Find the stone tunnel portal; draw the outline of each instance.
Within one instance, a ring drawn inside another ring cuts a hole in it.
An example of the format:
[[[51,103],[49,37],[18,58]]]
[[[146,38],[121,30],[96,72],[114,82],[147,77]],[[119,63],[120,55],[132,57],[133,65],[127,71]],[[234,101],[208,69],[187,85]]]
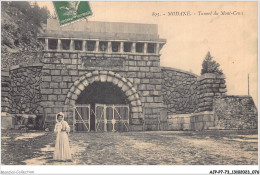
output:
[[[129,107],[130,103],[123,91],[118,87],[112,83],[108,82],[94,82],[86,87],[81,93],[76,101],[77,110],[75,115],[76,121],[80,121],[76,124],[76,131],[127,131],[129,123]],[[80,122],[81,117],[83,119]]]

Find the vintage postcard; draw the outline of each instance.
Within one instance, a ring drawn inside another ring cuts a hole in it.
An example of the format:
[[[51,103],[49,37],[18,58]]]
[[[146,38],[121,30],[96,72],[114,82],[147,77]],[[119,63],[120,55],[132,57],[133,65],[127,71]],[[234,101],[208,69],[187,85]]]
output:
[[[71,174],[91,173],[91,165],[147,165],[141,167],[121,169],[125,173],[159,173],[254,174],[259,173],[258,160],[258,2],[228,1],[217,2],[193,1],[188,2],[174,1],[138,1],[130,2],[112,1],[106,2],[88,1],[1,1],[1,162],[3,174],[13,173],[40,174],[53,172],[57,167],[56,173]],[[111,166],[92,170],[96,173],[119,172],[107,170]],[[216,166],[214,165],[248,165],[242,167]],[[38,169],[31,169],[30,165],[45,165]],[[25,165],[17,169],[6,165]],[[175,165],[191,165],[191,168],[179,167]],[[171,165],[164,168],[150,165]],[[195,165],[210,165],[197,168]],[[47,165],[66,165],[65,167],[53,166]],[[72,165],[86,165],[78,167]]]

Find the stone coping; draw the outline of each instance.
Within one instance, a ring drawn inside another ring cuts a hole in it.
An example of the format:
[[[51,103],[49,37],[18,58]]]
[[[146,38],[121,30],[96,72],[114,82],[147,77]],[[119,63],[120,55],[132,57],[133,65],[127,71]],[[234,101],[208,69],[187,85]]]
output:
[[[96,33],[76,32],[71,32],[65,31],[67,32],[61,31],[46,31],[43,33],[39,33],[36,38],[40,38],[59,39],[80,40],[102,41],[108,41],[127,42],[139,42],[158,43],[162,43],[162,44],[166,43],[167,40],[163,38],[159,38],[159,36],[158,35],[154,36],[155,35],[135,34],[113,33]]]
[[[123,57],[124,56],[128,55],[145,56],[161,56],[161,54],[151,53],[140,53],[124,52],[105,52],[97,51],[99,52],[94,51],[90,51],[74,50],[51,50],[47,49],[49,50],[44,50],[41,52],[48,53],[69,53],[76,54],[74,53],[84,54],[82,53],[91,54],[99,54],[100,56],[101,57],[107,55],[115,55]],[[87,54],[86,56],[88,56]]]
[[[137,23],[115,22],[95,21],[80,21],[76,23],[72,23],[69,25],[63,26],[61,27],[57,19],[47,19],[47,23],[46,30],[54,30],[62,32],[67,31],[84,31],[89,33],[96,32],[102,32],[109,33],[113,32],[118,33],[125,33],[144,34],[157,35],[158,33],[158,26],[157,24]]]
[[[20,68],[33,67],[41,67],[44,65],[41,63],[36,63],[38,64],[26,65],[27,66],[21,65],[15,65],[10,67],[10,70],[14,70]]]
[[[223,73],[222,75],[211,73],[204,73],[206,74],[202,74],[202,75],[198,77],[198,81],[200,81],[206,79],[214,79],[218,78],[219,79],[225,79],[226,77]]]
[[[187,74],[192,75],[196,77],[200,77],[199,76],[191,72],[179,69],[170,67],[163,67],[165,66],[161,67],[161,69],[168,70],[169,70],[175,71]]]

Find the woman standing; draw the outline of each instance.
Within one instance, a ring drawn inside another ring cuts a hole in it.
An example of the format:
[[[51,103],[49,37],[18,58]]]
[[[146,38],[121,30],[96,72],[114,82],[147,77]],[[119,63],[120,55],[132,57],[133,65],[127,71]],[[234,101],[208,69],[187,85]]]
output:
[[[71,154],[69,144],[68,133],[70,132],[70,128],[67,122],[65,121],[64,120],[64,114],[61,112],[56,115],[56,123],[54,131],[57,135],[56,137],[56,141],[54,153],[53,159],[56,160],[71,160]]]

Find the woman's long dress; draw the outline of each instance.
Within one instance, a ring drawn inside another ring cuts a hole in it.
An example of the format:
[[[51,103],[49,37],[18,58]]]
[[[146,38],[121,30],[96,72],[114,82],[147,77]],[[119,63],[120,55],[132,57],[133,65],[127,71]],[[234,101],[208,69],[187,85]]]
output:
[[[63,121],[56,123],[54,131],[56,134],[57,132],[56,141],[54,153],[53,159],[56,160],[71,160],[71,153],[69,145],[69,141],[67,132],[69,133],[70,132],[70,128],[67,122],[66,121]],[[62,131],[61,131],[62,129],[67,131]]]

